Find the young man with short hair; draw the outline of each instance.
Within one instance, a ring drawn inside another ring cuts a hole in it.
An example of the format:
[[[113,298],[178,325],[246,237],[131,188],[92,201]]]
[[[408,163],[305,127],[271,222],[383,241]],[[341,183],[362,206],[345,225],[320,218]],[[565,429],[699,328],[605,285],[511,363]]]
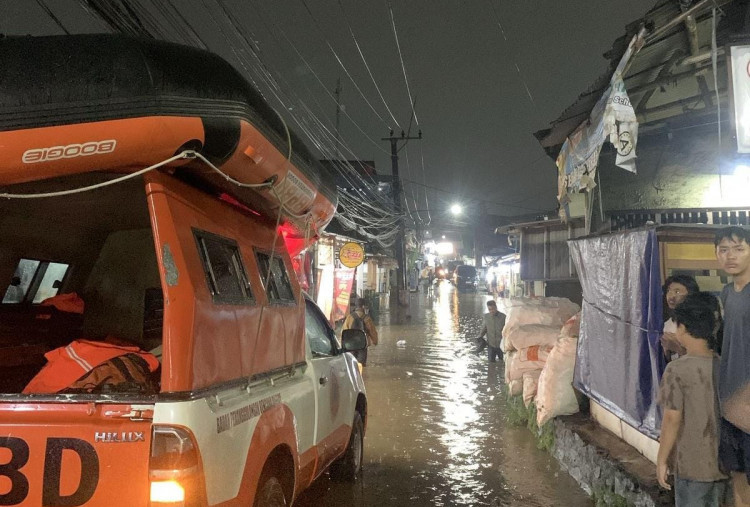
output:
[[[506,318],[505,314],[499,311],[494,300],[489,300],[486,304],[489,312],[483,315],[483,321],[484,323],[482,331],[477,340],[483,340],[485,336],[488,352],[488,358],[490,362],[496,362],[497,358],[502,359],[503,356],[501,347],[502,333]],[[480,350],[484,344],[480,343]]]
[[[719,450],[720,461],[726,471],[731,473],[734,495],[735,507],[750,507],[750,429],[747,418],[741,414],[747,411],[750,382],[750,231],[734,226],[720,229],[715,236],[716,253],[720,268],[733,277],[731,283],[725,286],[721,294],[724,311],[724,327],[719,380],[719,396],[721,407],[721,436]]]
[[[668,490],[672,488],[666,481],[669,467],[675,476],[675,499],[677,507],[720,507],[725,499],[727,476],[719,469],[719,404],[715,380],[718,375],[719,359],[715,352],[713,296],[705,292],[688,295],[672,312],[677,326],[676,339],[687,353],[669,363],[662,377],[659,393],[659,402],[664,412],[657,462],[657,478],[660,485]]]

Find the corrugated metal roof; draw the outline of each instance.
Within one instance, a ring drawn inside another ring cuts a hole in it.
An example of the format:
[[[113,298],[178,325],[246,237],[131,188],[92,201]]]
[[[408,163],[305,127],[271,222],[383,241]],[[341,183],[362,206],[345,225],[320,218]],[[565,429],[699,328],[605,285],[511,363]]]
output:
[[[709,59],[699,65],[678,65],[683,58],[692,56],[687,32],[684,23],[679,23],[645,45],[633,59],[625,77],[625,83],[642,125],[667,119],[691,111],[703,100],[711,101],[711,95],[715,97]],[[646,26],[651,34],[668,24],[682,13],[679,0],[658,0],[653,8],[641,18],[626,27],[626,33],[614,41],[611,49],[603,55],[609,60],[608,70],[601,76],[552,122],[550,128],[537,131],[535,135],[548,154],[554,158],[567,137],[588,117],[593,107],[607,87],[613,73],[629,42],[642,26]],[[736,33],[743,29],[747,11],[748,0],[716,0],[715,4],[720,5],[723,12],[717,30],[717,43],[720,47]],[[711,3],[695,15],[697,30],[697,45],[700,53],[709,51],[711,46],[712,18]],[[709,71],[705,79],[706,84],[702,91],[695,77],[701,66]],[[726,73],[722,68],[719,81],[720,91],[725,85]]]

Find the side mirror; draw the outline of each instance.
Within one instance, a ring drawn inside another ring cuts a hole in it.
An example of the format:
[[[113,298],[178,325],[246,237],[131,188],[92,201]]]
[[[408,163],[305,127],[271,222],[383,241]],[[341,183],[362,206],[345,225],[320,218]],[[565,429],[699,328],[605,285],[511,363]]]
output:
[[[342,344],[344,352],[352,352],[366,349],[368,345],[366,336],[363,330],[359,329],[347,329],[342,332]]]
[[[13,276],[11,279],[11,281],[10,285],[16,287],[20,286],[21,284],[21,278],[17,276]]]
[[[62,287],[62,283],[61,280],[55,280],[52,285],[52,288],[57,289],[61,288]]]

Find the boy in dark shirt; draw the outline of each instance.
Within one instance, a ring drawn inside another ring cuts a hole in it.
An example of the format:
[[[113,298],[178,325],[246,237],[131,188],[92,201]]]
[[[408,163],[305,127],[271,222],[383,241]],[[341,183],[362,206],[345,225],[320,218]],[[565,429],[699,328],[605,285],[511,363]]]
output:
[[[719,359],[714,350],[714,297],[706,292],[688,295],[683,302],[674,309],[674,319],[677,325],[676,337],[681,346],[685,347],[686,354],[668,364],[661,381],[659,399],[664,412],[657,463],[657,478],[662,488],[671,489],[667,482],[668,468],[675,474],[675,498],[677,507],[719,507],[724,500],[728,478],[719,470],[719,404],[717,390]]]

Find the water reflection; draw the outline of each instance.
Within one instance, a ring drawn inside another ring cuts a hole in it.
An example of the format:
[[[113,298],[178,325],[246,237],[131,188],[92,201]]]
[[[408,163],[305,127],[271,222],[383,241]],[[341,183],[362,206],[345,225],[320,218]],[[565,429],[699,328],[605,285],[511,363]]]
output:
[[[457,294],[449,283],[441,282],[431,298],[423,294],[411,295],[411,321],[405,325],[380,327],[380,345],[370,350],[365,376],[369,402],[368,432],[365,441],[365,470],[360,481],[354,485],[333,483],[323,476],[295,505],[300,506],[343,505],[370,506],[579,506],[592,505],[588,498],[550,456],[537,450],[529,432],[524,428],[506,427],[504,418],[505,398],[501,392],[503,364],[489,364],[484,356],[475,356],[471,339],[479,333],[487,295]],[[406,340],[406,347],[395,346],[399,340]]]

